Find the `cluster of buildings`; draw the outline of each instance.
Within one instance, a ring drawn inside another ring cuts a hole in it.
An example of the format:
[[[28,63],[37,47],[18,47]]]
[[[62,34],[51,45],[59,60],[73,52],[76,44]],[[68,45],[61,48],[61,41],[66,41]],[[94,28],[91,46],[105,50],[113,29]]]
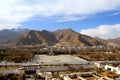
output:
[[[109,71],[112,72],[113,72],[120,75],[120,65],[119,67],[120,61],[101,61],[93,63],[99,68],[104,68],[104,69]]]
[[[74,56],[68,55],[51,55],[53,56],[47,55],[36,55],[30,62],[24,63],[16,63],[10,62],[12,63],[6,62],[2,62],[0,63],[0,67],[1,67],[5,66],[6,70],[0,70],[0,74],[1,72],[4,76],[7,76],[9,74],[18,74],[25,73],[25,77],[24,75],[25,80],[57,80],[120,80],[119,78],[117,78],[113,79],[106,76],[101,76],[96,72],[95,72],[94,68],[97,67],[97,69],[103,69],[107,71],[114,72],[119,75],[120,75],[120,70],[119,65],[115,66],[117,65],[115,64],[120,64],[120,61],[87,61],[83,59]],[[14,69],[8,69],[6,68],[10,66],[15,66],[18,68]],[[1,80],[5,80],[7,79],[3,79]],[[21,79],[18,80],[22,80],[22,77]],[[111,64],[113,65],[108,65]],[[33,75],[34,73],[34,77]],[[5,78],[7,77],[3,77]]]

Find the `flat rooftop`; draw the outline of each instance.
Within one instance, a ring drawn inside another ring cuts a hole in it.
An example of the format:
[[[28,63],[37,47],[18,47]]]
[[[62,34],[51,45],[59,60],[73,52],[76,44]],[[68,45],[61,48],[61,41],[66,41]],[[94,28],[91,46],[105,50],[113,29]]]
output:
[[[67,62],[65,63],[70,62],[81,62],[79,61],[83,62],[87,62],[87,61],[78,57],[73,56],[69,55],[54,55],[56,56],[52,55],[53,56],[45,55],[35,55],[34,60],[33,58],[33,62],[39,62],[37,63],[42,62],[51,62],[49,63],[54,62],[65,62],[63,63]]]

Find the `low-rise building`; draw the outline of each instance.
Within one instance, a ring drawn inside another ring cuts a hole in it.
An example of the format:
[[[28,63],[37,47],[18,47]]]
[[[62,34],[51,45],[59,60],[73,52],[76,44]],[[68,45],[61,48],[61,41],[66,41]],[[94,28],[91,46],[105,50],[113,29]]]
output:
[[[118,67],[114,67],[109,65],[105,65],[105,67],[103,67],[107,70],[110,70],[112,72],[116,72],[114,73],[120,74],[120,68]]]

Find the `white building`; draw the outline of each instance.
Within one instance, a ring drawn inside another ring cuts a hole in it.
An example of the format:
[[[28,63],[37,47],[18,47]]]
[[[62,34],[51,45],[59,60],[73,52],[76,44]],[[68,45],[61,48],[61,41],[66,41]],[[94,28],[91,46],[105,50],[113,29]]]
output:
[[[108,70],[112,71],[110,72],[116,72],[114,73],[120,74],[120,68],[119,67],[115,67],[107,65],[105,65],[105,69]]]

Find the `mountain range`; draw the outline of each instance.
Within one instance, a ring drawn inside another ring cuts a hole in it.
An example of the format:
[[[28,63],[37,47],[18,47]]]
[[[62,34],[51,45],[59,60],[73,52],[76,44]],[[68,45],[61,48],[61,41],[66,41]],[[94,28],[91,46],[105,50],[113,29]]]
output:
[[[72,29],[68,29],[58,30],[53,32],[45,30],[39,31],[35,30],[21,29],[16,30],[14,29],[10,30],[6,29],[7,30],[1,30],[0,33],[0,43],[2,44],[6,44],[12,46],[20,46],[31,45],[35,46],[33,45],[46,46],[50,46],[48,45],[53,46],[53,45],[56,46],[82,46],[80,47],[85,46],[90,46],[103,45],[118,46],[120,45],[120,38],[113,39],[109,40],[106,40],[98,38],[93,38],[89,36],[84,35],[74,31]]]
[[[29,29],[3,29],[5,30],[1,30],[0,33],[0,43],[4,43],[7,42],[7,41],[12,39],[19,35],[23,32],[27,31]]]

